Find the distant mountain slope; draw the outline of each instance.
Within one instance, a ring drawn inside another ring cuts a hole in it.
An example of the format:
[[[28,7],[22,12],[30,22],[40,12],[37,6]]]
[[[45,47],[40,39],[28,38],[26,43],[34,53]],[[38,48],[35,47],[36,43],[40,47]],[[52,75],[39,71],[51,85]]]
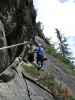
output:
[[[49,65],[47,72],[48,70],[48,72],[52,70],[52,73],[56,79],[57,81],[58,79],[60,83],[64,86],[70,88],[70,89],[72,93],[74,97],[75,95],[75,76],[72,75],[72,74],[68,72],[68,68],[66,71],[65,69],[65,65],[63,63],[57,62],[59,61],[55,58],[51,56],[48,56],[48,67]]]

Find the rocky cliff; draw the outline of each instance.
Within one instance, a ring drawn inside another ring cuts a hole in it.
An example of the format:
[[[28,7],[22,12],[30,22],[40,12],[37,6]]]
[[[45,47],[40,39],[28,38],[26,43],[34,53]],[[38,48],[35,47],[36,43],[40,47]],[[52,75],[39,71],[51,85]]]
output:
[[[22,61],[23,57],[26,58],[28,50],[28,46],[22,45],[18,45],[19,43],[23,43],[24,41],[30,43],[30,44],[35,43],[34,38],[35,34],[33,34],[35,31],[36,21],[36,12],[33,5],[33,0],[0,0],[0,100],[34,100],[54,100],[52,95],[48,93],[48,92],[44,90],[36,84],[23,77],[22,69],[21,65]],[[18,57],[21,56],[22,58],[15,58]],[[13,46],[11,45],[16,45],[17,43],[17,46]],[[36,43],[37,45],[37,40]]]
[[[21,43],[25,41],[29,41],[31,40],[34,29],[35,23],[36,25],[35,19],[36,21],[36,13],[33,5],[33,1],[31,0],[8,0],[4,1],[6,0],[1,0],[0,3],[0,23],[1,21],[0,26],[1,26],[0,29],[0,47],[13,45],[14,44]],[[2,70],[1,69],[0,71],[1,73],[3,69],[4,69],[13,61],[16,56],[19,56],[23,49],[23,45],[22,45],[20,46],[19,46],[3,50],[1,51],[0,49],[0,55],[1,53],[0,57],[1,61],[0,59],[0,66]],[[6,58],[8,59],[5,59]]]

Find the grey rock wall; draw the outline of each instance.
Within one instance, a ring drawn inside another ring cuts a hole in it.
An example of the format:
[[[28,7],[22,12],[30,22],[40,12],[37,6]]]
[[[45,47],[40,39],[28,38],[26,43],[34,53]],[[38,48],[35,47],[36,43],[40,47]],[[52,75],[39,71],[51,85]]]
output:
[[[21,67],[22,63],[23,62],[19,63],[18,67],[15,68],[15,70],[11,67],[12,68],[8,68],[2,75],[0,75],[0,100],[54,100],[52,96],[50,96],[52,95],[48,93],[32,82],[24,78],[23,79],[22,72],[22,65]],[[3,75],[6,77],[11,77],[11,80],[9,80],[5,81],[1,80],[1,76]],[[16,62],[17,65],[16,61],[19,62],[17,61],[19,60],[15,60],[14,64],[13,62],[13,67]],[[15,75],[14,76],[14,77],[11,76]]]
[[[0,21],[1,19],[0,28],[0,48],[4,46],[9,46],[14,44],[21,43],[25,41],[30,41],[32,37],[32,34],[34,30],[33,31],[34,27],[33,29],[35,23],[36,15],[33,4],[33,0],[4,0],[6,1],[2,0],[4,1],[1,0],[0,3],[0,10],[1,8],[0,13],[1,11],[0,16]],[[14,47],[9,49],[1,50],[0,51],[0,72],[4,71],[2,70],[4,69],[10,64],[14,61],[15,57],[18,57],[21,53],[23,50],[24,45],[16,47]]]

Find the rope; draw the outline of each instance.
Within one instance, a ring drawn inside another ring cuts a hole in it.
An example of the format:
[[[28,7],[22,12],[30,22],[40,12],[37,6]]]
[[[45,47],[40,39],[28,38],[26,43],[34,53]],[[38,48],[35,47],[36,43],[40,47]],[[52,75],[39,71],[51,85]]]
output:
[[[1,48],[0,49],[1,50],[12,48],[18,46],[25,45],[29,44],[28,41],[24,41],[26,42],[16,44],[9,46],[5,46]],[[0,73],[0,77],[6,69],[13,66],[15,62],[13,60],[9,65],[8,63],[8,67],[5,69],[4,70],[4,71]],[[20,56],[19,55],[19,57],[20,57]]]
[[[2,50],[12,48],[18,46],[24,45],[28,43],[27,42],[23,42],[23,43],[14,44],[14,45],[1,47],[0,50]]]
[[[26,84],[28,95],[30,100],[33,100],[31,98],[30,91],[28,87],[28,85],[26,79],[24,79]]]

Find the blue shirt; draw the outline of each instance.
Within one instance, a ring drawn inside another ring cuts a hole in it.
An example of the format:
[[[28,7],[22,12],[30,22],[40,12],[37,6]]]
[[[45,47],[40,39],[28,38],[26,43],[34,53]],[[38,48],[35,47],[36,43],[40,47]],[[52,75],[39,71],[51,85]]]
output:
[[[37,55],[44,56],[44,48],[42,47],[38,47],[36,50]]]

